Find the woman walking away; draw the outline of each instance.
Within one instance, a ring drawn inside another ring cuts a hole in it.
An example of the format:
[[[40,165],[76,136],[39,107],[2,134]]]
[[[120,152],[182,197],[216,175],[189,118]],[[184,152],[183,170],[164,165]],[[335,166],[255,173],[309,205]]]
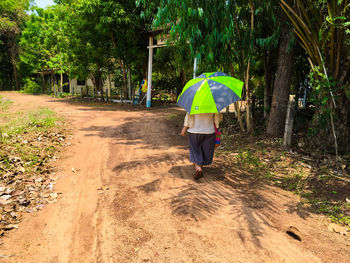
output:
[[[189,142],[190,160],[194,165],[196,170],[194,175],[194,179],[197,180],[203,176],[203,165],[208,165],[212,164],[213,156],[216,142],[215,127],[219,127],[219,123],[220,123],[222,119],[222,115],[217,113],[208,113],[189,115],[191,114],[187,113],[184,122],[184,126],[181,132],[182,137],[183,135],[184,137],[187,130],[189,134]]]

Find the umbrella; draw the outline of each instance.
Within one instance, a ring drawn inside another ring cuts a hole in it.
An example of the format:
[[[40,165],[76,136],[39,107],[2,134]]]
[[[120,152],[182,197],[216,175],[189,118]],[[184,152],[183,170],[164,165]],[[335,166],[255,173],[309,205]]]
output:
[[[217,113],[232,103],[241,99],[243,82],[228,75],[222,72],[214,72],[210,73],[204,73],[188,82],[183,89],[177,100],[178,104],[191,114],[210,113]]]

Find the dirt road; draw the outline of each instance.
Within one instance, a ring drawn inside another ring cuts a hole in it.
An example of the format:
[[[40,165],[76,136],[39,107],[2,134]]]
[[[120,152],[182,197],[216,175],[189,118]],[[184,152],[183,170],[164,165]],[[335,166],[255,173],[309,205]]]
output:
[[[222,159],[217,159],[214,166],[205,170],[205,177],[198,182],[192,180],[193,169],[188,160],[186,138],[179,137],[179,121],[172,117],[183,112],[176,109],[135,110],[127,106],[111,106],[85,105],[43,96],[32,96],[13,93],[1,94],[15,101],[14,107],[18,110],[41,106],[46,106],[67,117],[72,123],[73,134],[72,145],[63,152],[56,168],[58,175],[62,177],[56,185],[56,190],[64,193],[57,202],[34,214],[27,214],[18,229],[7,234],[0,248],[0,254],[13,256],[6,259],[0,258],[0,262],[151,262],[303,262],[350,262],[350,249],[345,238],[328,231],[323,219],[297,208],[298,199],[294,195],[276,188],[256,182],[252,176],[227,163]],[[297,241],[284,232],[290,226],[296,226],[302,234],[302,241]],[[72,172],[74,166],[78,173]]]

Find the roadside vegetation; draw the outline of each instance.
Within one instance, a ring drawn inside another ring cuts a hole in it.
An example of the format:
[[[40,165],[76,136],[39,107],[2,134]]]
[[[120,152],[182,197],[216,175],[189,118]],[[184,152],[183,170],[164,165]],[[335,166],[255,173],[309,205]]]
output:
[[[52,162],[59,158],[57,154],[62,146],[66,145],[65,141],[66,135],[66,128],[63,119],[58,116],[52,111],[46,108],[40,108],[27,112],[14,112],[9,106],[12,102],[3,97],[0,100],[0,107],[2,110],[0,114],[0,212],[1,219],[0,226],[0,235],[3,235],[4,231],[19,227],[17,225],[21,219],[24,212],[30,213],[42,209],[46,204],[57,201],[58,193],[54,192],[55,177],[52,168]]]
[[[223,161],[226,166],[241,170],[253,178],[258,182],[263,182],[276,187],[280,188],[298,195],[300,199],[297,207],[290,207],[301,214],[314,213],[324,216],[329,219],[329,223],[335,223],[343,226],[339,229],[348,229],[343,232],[350,231],[350,155],[342,155],[342,163],[346,163],[349,165],[341,165],[335,159],[334,155],[325,155],[312,151],[302,150],[297,146],[291,149],[286,149],[282,143],[282,139],[276,138],[271,138],[263,134],[258,132],[254,135],[248,135],[241,132],[238,122],[233,120],[232,113],[226,113],[220,128],[222,135],[220,147],[215,152],[215,160]],[[183,123],[183,114],[170,114],[167,118],[175,123],[180,128]]]
[[[248,136],[239,132],[239,126],[237,122],[232,122],[226,114],[223,129],[223,136],[222,145],[216,154],[228,163],[238,166],[259,180],[294,193],[302,197],[298,207],[306,211],[316,213],[328,216],[332,222],[342,224],[350,230],[350,155],[343,155],[341,164],[335,160],[334,156],[321,154],[317,152],[312,152],[306,150],[302,151],[297,147],[288,150],[282,146],[282,139],[276,139],[270,138],[264,135]]]
[[[9,106],[13,103],[12,101],[0,95],[0,109],[1,109],[0,113],[4,113],[7,109],[8,111]]]

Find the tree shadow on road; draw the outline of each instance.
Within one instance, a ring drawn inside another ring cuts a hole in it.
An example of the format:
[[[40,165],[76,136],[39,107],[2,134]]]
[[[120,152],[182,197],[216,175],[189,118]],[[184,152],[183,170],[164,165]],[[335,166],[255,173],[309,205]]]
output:
[[[85,136],[96,136],[112,138],[111,151],[117,147],[127,147],[124,149],[134,149],[143,150],[144,156],[138,156],[131,160],[120,161],[120,157],[116,156],[110,161],[116,180],[121,173],[125,172],[130,173],[150,168],[153,174],[151,180],[135,187],[143,194],[150,195],[156,192],[165,190],[161,187],[161,182],[171,177],[187,181],[176,189],[176,193],[168,200],[173,214],[178,217],[191,218],[196,221],[203,221],[224,211],[228,211],[231,217],[242,225],[242,229],[238,229],[237,233],[243,242],[251,242],[258,248],[262,246],[260,241],[265,233],[263,228],[276,228],[273,222],[277,221],[276,216],[282,208],[276,201],[279,197],[283,198],[279,192],[273,200],[270,195],[266,195],[266,184],[248,171],[243,171],[237,166],[220,159],[215,160],[215,165],[205,168],[205,177],[196,182],[192,180],[193,167],[188,164],[187,138],[180,137],[179,132],[182,126],[183,116],[180,114],[169,119],[164,115],[149,114],[141,118],[134,117],[123,120],[122,124],[114,126],[93,126],[81,129],[89,133]],[[176,148],[176,153],[169,150]],[[169,167],[168,171],[164,172],[165,167]],[[295,212],[290,209],[290,213]]]
[[[248,236],[256,247],[261,247],[260,239],[264,233],[262,225],[273,227],[271,220],[279,210],[270,199],[266,197],[263,193],[264,184],[252,176],[239,170],[234,167],[225,165],[218,160],[217,164],[211,167],[205,168],[205,177],[196,182],[193,181],[181,189],[176,196],[171,199],[171,207],[174,214],[179,216],[192,218],[197,221],[203,221],[214,215],[224,208],[229,207],[233,219],[243,223],[247,229],[248,234],[243,232],[243,228],[237,232],[243,243]],[[172,175],[176,176],[177,167],[173,167],[169,171]]]
[[[179,107],[174,104],[170,104],[168,103],[164,104],[152,103],[152,108],[148,108],[144,105],[136,105],[136,106],[131,103],[116,103],[109,100],[108,102],[104,102],[100,100],[91,98],[83,98],[72,97],[68,98],[53,98],[47,102],[60,103],[64,103],[73,106],[82,106],[78,110],[87,111],[136,111],[134,112],[142,111],[146,111],[151,112],[156,111],[160,109],[175,109]]]

